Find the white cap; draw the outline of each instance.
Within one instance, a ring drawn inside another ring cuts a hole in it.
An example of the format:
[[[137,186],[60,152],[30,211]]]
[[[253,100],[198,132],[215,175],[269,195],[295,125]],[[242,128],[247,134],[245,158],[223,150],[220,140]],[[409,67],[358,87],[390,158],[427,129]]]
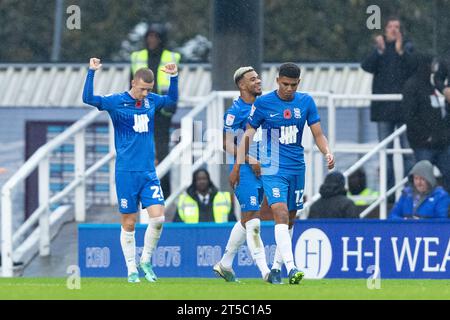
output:
[[[254,68],[251,66],[244,66],[246,67],[241,67],[236,70],[234,74],[234,81],[237,85],[237,81],[241,79],[244,74],[251,71],[254,71]]]

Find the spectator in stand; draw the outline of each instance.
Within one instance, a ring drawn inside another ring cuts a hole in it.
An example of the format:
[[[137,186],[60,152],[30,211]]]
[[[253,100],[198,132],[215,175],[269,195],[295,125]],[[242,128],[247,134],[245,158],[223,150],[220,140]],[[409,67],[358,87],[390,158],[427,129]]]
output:
[[[446,102],[447,113],[450,113],[450,79],[450,53],[446,56],[448,57],[440,59],[436,72],[434,76],[435,87],[445,96]]]
[[[445,107],[445,103],[439,99],[437,91],[431,82],[432,74],[433,57],[428,55],[417,55],[417,68],[415,74],[406,82],[403,92],[403,107],[406,119],[407,127],[407,137],[417,160],[428,160],[438,168],[442,175],[442,180],[444,188],[449,192],[450,190],[450,113]]]
[[[413,52],[413,47],[410,41],[404,41],[400,20],[395,17],[390,17],[385,26],[384,35],[378,35],[375,39],[375,48],[372,52],[361,64],[362,69],[369,73],[373,74],[372,94],[401,94],[404,83],[412,75],[414,63],[412,52]],[[371,121],[377,122],[378,134],[379,141],[383,140],[391,134],[404,123],[403,114],[401,111],[401,103],[398,101],[372,101],[370,111],[371,117]],[[393,168],[392,155],[388,156],[387,170],[388,188],[394,187],[394,173]],[[410,170],[414,162],[413,156],[407,155],[404,158],[404,163],[405,173]],[[402,148],[409,148],[406,137],[402,134],[400,141]]]
[[[323,184],[321,185],[320,190],[321,198],[310,207],[309,218],[313,219],[316,218],[359,218],[356,205],[346,196],[347,191],[345,188],[345,178],[341,172],[333,171],[327,175]]]
[[[236,221],[236,219],[232,209],[233,207],[230,192],[224,192],[218,191],[217,187],[211,181],[208,171],[205,169],[199,169],[194,172],[192,183],[184,193],[180,195],[177,205],[177,211],[173,222],[195,223],[202,222],[212,222],[221,223],[231,221]]]
[[[349,189],[347,195],[353,200],[359,211],[362,211],[360,207],[367,207],[376,200],[379,196],[379,192],[378,192],[367,187],[367,181],[366,174],[363,168],[359,168],[348,177],[348,185]]]
[[[448,218],[448,209],[450,202],[449,194],[441,187],[436,185],[436,179],[433,173],[433,165],[427,160],[421,160],[413,168],[409,176],[411,184],[404,189],[399,200],[392,209],[389,215],[389,219],[421,219],[444,218]]]

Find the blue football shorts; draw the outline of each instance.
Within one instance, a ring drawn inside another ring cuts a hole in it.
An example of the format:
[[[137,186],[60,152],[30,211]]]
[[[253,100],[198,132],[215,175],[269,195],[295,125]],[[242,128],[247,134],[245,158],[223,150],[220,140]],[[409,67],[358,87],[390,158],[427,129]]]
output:
[[[263,190],[262,181],[254,176],[253,174],[242,174],[241,172],[239,185],[235,189],[235,194],[239,202],[241,208],[241,212],[255,211],[259,211],[263,198],[264,193]]]
[[[116,189],[118,201],[119,211],[124,214],[137,213],[139,206],[139,202],[141,202],[143,208],[158,204],[164,205],[164,197],[160,182],[154,171],[116,171]]]
[[[276,203],[286,203],[289,211],[298,210],[303,209],[303,197],[305,181],[304,170],[302,174],[294,175],[283,174],[273,175],[262,175],[261,179],[263,183],[264,192],[267,198],[269,206]]]

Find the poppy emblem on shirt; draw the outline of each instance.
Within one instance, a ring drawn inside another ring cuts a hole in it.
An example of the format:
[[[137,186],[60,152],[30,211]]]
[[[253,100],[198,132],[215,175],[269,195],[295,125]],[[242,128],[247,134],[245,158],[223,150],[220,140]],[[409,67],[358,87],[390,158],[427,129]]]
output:
[[[141,108],[142,104],[142,101],[141,100],[137,100],[135,104],[135,107],[140,108]]]
[[[291,119],[292,115],[292,114],[290,109],[286,109],[285,111],[284,109],[283,115],[284,119]]]

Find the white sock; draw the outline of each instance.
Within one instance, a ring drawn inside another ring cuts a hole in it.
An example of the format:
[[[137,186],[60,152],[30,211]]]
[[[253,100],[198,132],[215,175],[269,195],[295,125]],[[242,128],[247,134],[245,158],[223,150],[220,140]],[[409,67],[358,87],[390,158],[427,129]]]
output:
[[[292,241],[289,232],[287,224],[275,224],[275,238],[277,246],[277,249],[279,249],[288,273],[289,273],[291,269],[295,267],[293,256],[292,247]]]
[[[274,260],[272,267],[272,269],[274,269],[281,270],[282,264],[283,266],[283,261],[280,250],[279,250],[277,246],[276,250]],[[292,240],[294,226],[291,227],[293,228],[289,229],[289,233]]]
[[[145,263],[150,262],[153,253],[155,249],[160,238],[163,227],[163,224],[165,220],[165,216],[159,216],[161,217],[150,218],[144,237],[144,246],[142,254],[140,261]]]
[[[240,221],[235,223],[235,224],[232,230],[223,256],[220,262],[223,267],[227,269],[232,269],[233,260],[239,247],[245,242],[246,238],[246,229],[242,225]]]
[[[136,263],[136,250],[135,231],[130,232],[126,231],[125,231],[122,226],[121,230],[120,239],[122,249],[127,267],[129,276],[132,273],[137,272]]]
[[[269,273],[270,273],[270,269],[268,268],[266,259],[265,250],[260,234],[260,219],[252,219],[246,222],[246,236],[247,244],[250,250],[252,257],[255,261],[261,273],[263,278]]]

